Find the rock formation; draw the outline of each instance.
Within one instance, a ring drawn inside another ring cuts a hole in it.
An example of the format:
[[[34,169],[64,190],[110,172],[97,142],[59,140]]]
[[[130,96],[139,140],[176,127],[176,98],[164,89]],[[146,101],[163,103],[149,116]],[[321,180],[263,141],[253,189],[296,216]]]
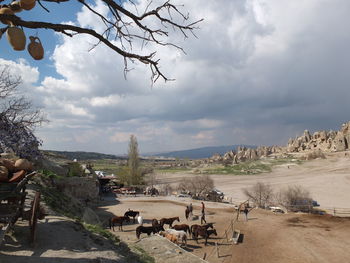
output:
[[[210,163],[219,163],[227,165],[234,165],[246,161],[257,160],[261,158],[267,157],[275,153],[284,153],[307,152],[312,153],[309,157],[316,156],[324,157],[323,152],[333,152],[349,150],[350,148],[350,122],[347,123],[343,124],[340,131],[319,131],[315,132],[311,135],[309,131],[305,130],[302,136],[294,138],[295,139],[290,138],[286,147],[274,146],[261,146],[254,148],[238,147],[236,152],[232,150],[226,153],[222,157],[220,154],[216,154],[204,162]]]
[[[348,123],[343,124],[341,130],[337,132],[333,131],[317,131],[311,136],[309,132],[306,130],[303,135],[294,139],[289,139],[287,146],[287,152],[302,152],[306,150],[320,150],[324,152],[332,152],[348,150],[350,141],[350,122],[346,122]]]

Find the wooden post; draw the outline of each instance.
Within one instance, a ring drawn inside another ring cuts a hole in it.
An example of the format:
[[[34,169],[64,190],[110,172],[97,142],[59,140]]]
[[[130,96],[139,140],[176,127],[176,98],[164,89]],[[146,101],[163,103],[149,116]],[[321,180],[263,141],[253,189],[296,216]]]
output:
[[[205,260],[207,255],[208,254],[204,253],[203,260]]]
[[[217,258],[219,258],[219,251],[218,244],[219,243],[215,242],[216,250]]]

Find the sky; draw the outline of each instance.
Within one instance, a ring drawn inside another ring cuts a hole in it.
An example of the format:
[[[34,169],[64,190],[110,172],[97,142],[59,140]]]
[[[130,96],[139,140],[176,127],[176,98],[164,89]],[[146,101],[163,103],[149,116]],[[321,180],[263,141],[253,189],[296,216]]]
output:
[[[261,145],[286,145],[289,138],[301,135],[305,129],[312,132],[320,130],[339,130],[342,123],[349,121],[350,103],[349,75],[350,63],[350,36],[348,15],[350,11],[350,0],[236,0],[232,1],[224,0],[173,0],[174,3],[184,3],[184,9],[190,13],[192,21],[204,18],[195,34],[186,39],[179,33],[171,31],[168,41],[183,47],[186,54],[175,48],[150,45],[140,52],[156,51],[163,73],[176,81],[165,82],[159,79],[153,86],[150,81],[151,73],[146,64],[134,63],[125,80],[123,58],[102,44],[89,52],[89,48],[97,41],[85,36],[66,37],[47,30],[25,30],[26,35],[38,35],[42,40],[45,50],[45,60],[35,61],[24,51],[17,52],[12,50],[4,36],[0,41],[0,64],[9,64],[14,73],[22,77],[23,83],[20,90],[37,106],[41,108],[50,122],[36,128],[35,135],[43,141],[42,149],[76,151],[90,151],[113,154],[127,154],[130,135],[134,134],[137,138],[141,153],[158,152],[196,148],[207,146],[240,144]],[[97,17],[74,1],[72,3],[46,4],[51,12],[47,13],[37,5],[32,11],[18,14],[24,19],[33,20],[65,22],[101,30],[101,23]],[[96,8],[102,12],[107,10],[100,1],[95,1]],[[147,4],[147,0],[138,0],[139,11]]]

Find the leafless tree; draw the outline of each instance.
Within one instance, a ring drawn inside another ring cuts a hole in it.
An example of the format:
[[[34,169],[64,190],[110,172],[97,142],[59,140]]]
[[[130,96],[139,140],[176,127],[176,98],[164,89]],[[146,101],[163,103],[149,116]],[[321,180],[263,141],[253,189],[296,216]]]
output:
[[[41,110],[33,107],[32,103],[23,96],[20,95],[19,88],[22,82],[21,77],[13,75],[10,70],[9,66],[0,66],[0,116],[5,117],[11,122],[16,124],[20,124],[30,128],[34,128],[34,127],[39,125],[46,120]]]
[[[257,182],[255,185],[250,188],[246,189],[243,190],[243,191],[247,198],[248,198],[254,202],[258,207],[264,208],[268,205],[270,204],[274,195],[273,191],[270,185],[261,182]]]
[[[196,176],[189,178],[185,178],[178,186],[178,190],[183,191],[190,192],[192,196],[200,196],[213,190],[214,186],[214,181],[207,175],[199,175],[201,176]]]
[[[19,87],[21,83],[21,78],[16,76],[12,75],[8,66],[0,66],[0,150],[5,151],[12,151],[19,156],[33,160],[37,160],[41,155],[38,149],[41,143],[33,133],[33,129],[44,121],[46,121],[44,116],[40,109],[35,109],[30,101],[28,101],[25,97],[20,95],[19,91]]]
[[[297,211],[302,210],[309,210],[312,206],[312,199],[309,191],[303,187],[299,185],[292,185],[285,189],[282,189],[276,196],[276,198],[277,202],[285,207],[289,210],[293,210]]]
[[[109,10],[108,14],[102,14],[90,1],[80,0],[76,0],[95,16],[96,20],[103,21],[104,27],[103,32],[98,32],[92,28],[60,23],[52,23],[48,21],[26,21],[16,15],[0,14],[0,19],[10,20],[13,25],[33,29],[50,29],[68,36],[72,37],[78,34],[86,34],[91,36],[96,39],[96,43],[90,48],[92,49],[101,42],[124,58],[125,72],[129,70],[128,65],[128,61],[134,62],[136,60],[148,65],[152,73],[152,81],[156,81],[160,77],[165,80],[169,80],[160,69],[159,61],[156,57],[156,50],[146,54],[142,54],[134,51],[133,47],[137,42],[143,47],[152,42],[157,46],[171,46],[183,51],[181,47],[167,40],[170,34],[176,31],[180,32],[185,39],[190,34],[194,34],[197,24],[203,20],[192,21],[183,6],[173,4],[171,0],[153,1],[149,0],[145,10],[138,10],[137,6],[133,0],[122,1],[118,0],[101,0]],[[62,5],[70,0],[38,0],[39,5],[43,8],[43,12],[56,9],[50,3],[56,3]],[[7,0],[13,2],[6,5],[15,12],[19,12],[21,9],[18,3],[11,0]],[[7,27],[1,29],[1,32],[5,32]],[[0,3],[7,1],[5,0],[0,0]]]

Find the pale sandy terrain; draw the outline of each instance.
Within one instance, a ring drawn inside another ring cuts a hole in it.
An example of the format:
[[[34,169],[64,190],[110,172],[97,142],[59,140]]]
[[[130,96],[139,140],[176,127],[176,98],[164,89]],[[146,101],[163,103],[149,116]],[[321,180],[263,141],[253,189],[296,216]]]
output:
[[[265,173],[257,175],[246,175],[242,176],[228,175],[211,175],[215,183],[215,187],[224,192],[226,196],[234,202],[244,201],[246,199],[241,189],[252,187],[257,182],[269,183],[277,191],[290,185],[301,185],[310,191],[312,197],[320,203],[321,207],[326,208],[345,208],[350,209],[350,158],[343,153],[328,155],[326,159],[322,159],[307,161],[301,165],[292,164],[286,164],[275,167],[271,173]],[[157,178],[163,182],[167,183],[171,183],[175,186],[185,177],[194,176],[194,174],[176,173],[161,173]]]

